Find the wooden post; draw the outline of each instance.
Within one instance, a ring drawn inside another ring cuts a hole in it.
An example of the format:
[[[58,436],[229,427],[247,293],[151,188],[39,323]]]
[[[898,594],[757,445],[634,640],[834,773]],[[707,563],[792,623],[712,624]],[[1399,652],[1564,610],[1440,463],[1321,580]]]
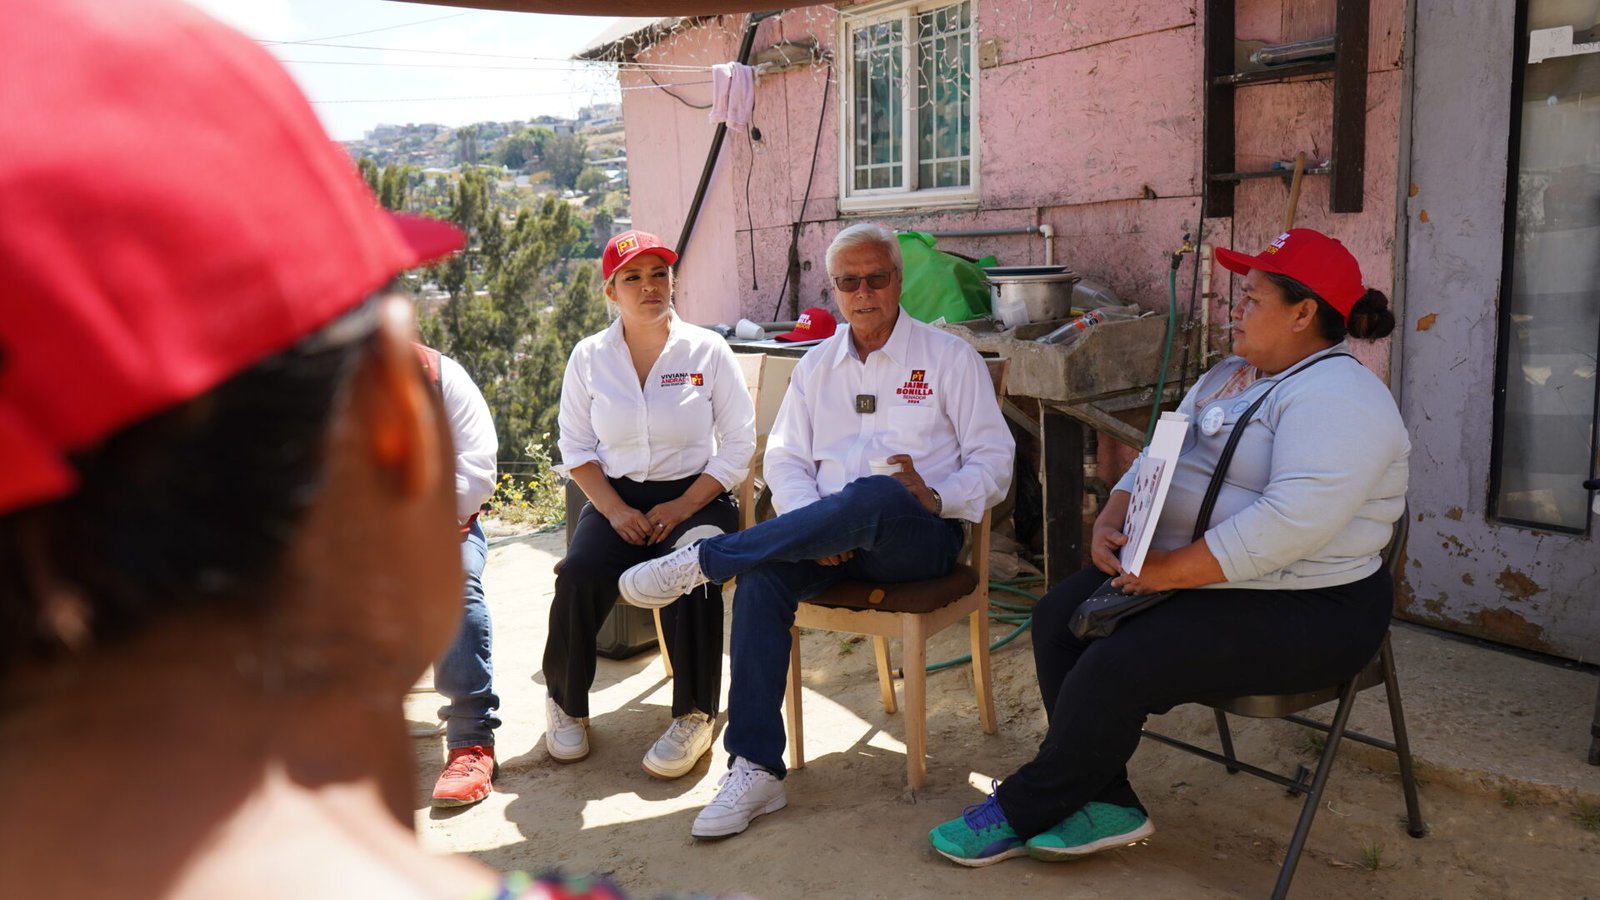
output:
[[[1083,426],[1069,416],[1041,405],[1042,486],[1046,583],[1051,587],[1082,567],[1083,557],[1082,512],[1084,487],[1083,470],[1084,435]]]

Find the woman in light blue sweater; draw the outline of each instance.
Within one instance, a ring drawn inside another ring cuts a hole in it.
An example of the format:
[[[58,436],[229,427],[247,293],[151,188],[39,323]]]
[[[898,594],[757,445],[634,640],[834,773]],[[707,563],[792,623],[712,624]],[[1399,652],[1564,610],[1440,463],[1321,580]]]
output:
[[[1201,377],[1179,405],[1190,425],[1148,555],[1138,575],[1122,571],[1117,557],[1137,464],[1113,491],[1092,532],[1092,566],[1062,581],[1041,600],[1034,613],[1034,653],[1049,728],[1035,759],[1004,780],[989,799],[930,832],[936,851],[962,865],[981,866],[1023,854],[1046,860],[1070,859],[1142,839],[1154,832],[1147,813],[1129,783],[1125,764],[1136,748],[1146,716],[1209,697],[1300,692],[1342,682],[1373,658],[1388,628],[1393,588],[1380,556],[1404,507],[1409,443],[1399,412],[1385,384],[1348,354],[1345,338],[1374,339],[1388,335],[1395,324],[1384,294],[1364,287],[1358,264],[1340,242],[1310,229],[1292,229],[1255,256],[1219,249],[1218,263],[1245,276],[1233,326],[1234,354]],[[1178,589],[1169,600],[1121,623],[1113,634],[1091,642],[1076,639],[1067,627],[1072,613],[1109,576],[1129,594]],[[1202,539],[1192,540],[1201,502],[1224,445],[1236,429],[1243,430]]]

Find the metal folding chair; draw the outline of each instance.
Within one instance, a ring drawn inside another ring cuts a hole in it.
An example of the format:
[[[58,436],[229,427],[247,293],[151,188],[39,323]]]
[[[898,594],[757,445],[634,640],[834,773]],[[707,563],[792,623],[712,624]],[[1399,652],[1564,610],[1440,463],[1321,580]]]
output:
[[[1597,691],[1594,715],[1590,728],[1591,741],[1587,757],[1588,764],[1600,766],[1600,690]],[[1600,478],[1587,480],[1582,484],[1587,491],[1600,491]]]
[[[1390,639],[1387,633],[1376,657],[1355,676],[1341,684],[1301,694],[1242,696],[1206,702],[1214,710],[1222,750],[1221,754],[1145,729],[1143,735],[1223,765],[1231,775],[1244,772],[1283,786],[1292,794],[1304,794],[1302,809],[1271,897],[1275,900],[1285,897],[1323,794],[1340,742],[1346,738],[1396,753],[1407,812],[1407,834],[1418,839],[1427,831],[1421,817],[1416,779],[1408,741]],[[1326,733],[1327,737],[1315,771],[1308,772],[1303,764],[1292,777],[1242,762],[1235,755],[1226,713],[1256,718],[1281,718]],[[1393,743],[1348,729],[1347,725],[1353,701],[1357,693],[1380,684],[1384,685],[1394,737]],[[1407,528],[1407,514],[1403,513],[1383,557],[1391,576],[1398,574]],[[1331,723],[1325,723],[1299,715],[1310,708],[1338,700]]]

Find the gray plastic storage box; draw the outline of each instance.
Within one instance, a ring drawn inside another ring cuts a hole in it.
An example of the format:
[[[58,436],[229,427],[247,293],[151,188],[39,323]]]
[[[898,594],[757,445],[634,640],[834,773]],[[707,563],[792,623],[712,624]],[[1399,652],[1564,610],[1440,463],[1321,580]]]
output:
[[[596,647],[598,655],[610,659],[625,659],[658,646],[652,611],[618,601],[608,615],[597,634]],[[587,501],[581,489],[574,482],[568,481],[565,494],[567,540],[569,544],[576,525],[579,512]]]

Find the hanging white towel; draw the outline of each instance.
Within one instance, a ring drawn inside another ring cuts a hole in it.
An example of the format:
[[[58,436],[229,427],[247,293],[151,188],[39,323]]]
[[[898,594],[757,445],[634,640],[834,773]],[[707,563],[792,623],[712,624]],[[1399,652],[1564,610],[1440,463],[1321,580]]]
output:
[[[755,99],[754,90],[754,71],[752,67],[735,62],[712,65],[713,98],[709,118],[712,123],[724,122],[736,128],[748,128],[753,112]]]

